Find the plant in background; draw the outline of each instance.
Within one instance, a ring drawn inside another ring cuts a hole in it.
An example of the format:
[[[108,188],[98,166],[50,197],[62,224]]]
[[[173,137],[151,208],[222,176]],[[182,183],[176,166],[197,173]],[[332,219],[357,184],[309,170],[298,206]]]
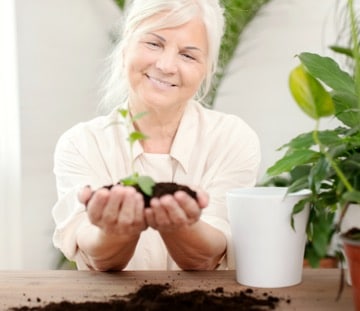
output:
[[[212,89],[205,100],[205,102],[208,106],[213,107],[217,94],[218,89],[224,77],[227,73],[228,66],[230,62],[235,56],[236,49],[241,39],[241,35],[240,35],[250,20],[254,18],[261,6],[270,1],[268,0],[220,0],[225,10],[225,15],[226,21],[225,28],[225,32],[221,43],[219,60],[217,73],[214,78]]]
[[[297,213],[303,209],[306,203],[310,203],[311,209],[307,232],[313,247],[311,257],[312,265],[316,265],[320,259],[326,254],[329,240],[334,229],[340,230],[341,222],[351,203],[360,204],[360,61],[357,23],[352,0],[348,0],[348,5],[352,42],[350,48],[334,47],[332,49],[352,57],[354,64],[354,72],[350,74],[341,69],[338,63],[331,58],[305,52],[297,56],[301,64],[291,71],[289,79],[289,85],[291,93],[297,104],[307,115],[315,120],[315,129],[310,132],[301,134],[280,148],[286,150],[285,155],[266,171],[269,176],[281,176],[285,173],[290,175],[302,169],[303,173],[289,179],[288,191],[293,192],[303,189],[310,189],[312,194],[300,204],[294,207],[293,214]],[[336,118],[340,125],[332,129],[319,130],[320,119],[330,116]],[[335,227],[333,219],[337,212],[341,216]]]

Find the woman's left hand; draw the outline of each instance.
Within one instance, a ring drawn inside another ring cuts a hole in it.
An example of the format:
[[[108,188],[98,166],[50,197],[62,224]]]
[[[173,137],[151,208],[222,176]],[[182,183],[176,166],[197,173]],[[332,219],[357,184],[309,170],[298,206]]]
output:
[[[148,225],[153,228],[159,231],[171,231],[176,230],[182,227],[191,225],[199,220],[201,214],[201,210],[207,206],[209,199],[207,194],[202,191],[197,191],[197,200],[196,200],[183,191],[179,191],[172,195],[166,195],[160,198],[153,198],[150,203],[150,208],[145,209],[145,218]]]

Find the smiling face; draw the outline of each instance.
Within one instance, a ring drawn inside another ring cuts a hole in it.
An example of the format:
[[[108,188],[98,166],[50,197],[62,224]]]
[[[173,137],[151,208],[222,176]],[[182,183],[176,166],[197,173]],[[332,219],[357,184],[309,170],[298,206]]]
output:
[[[206,74],[207,62],[208,46],[205,26],[200,19],[192,19],[191,21],[178,27],[162,29],[153,31],[140,35],[139,39],[134,41],[125,49],[125,68],[128,76],[130,87],[130,91],[129,98],[132,105],[146,106],[148,108],[167,108],[185,106],[188,100],[194,96],[201,84]]]

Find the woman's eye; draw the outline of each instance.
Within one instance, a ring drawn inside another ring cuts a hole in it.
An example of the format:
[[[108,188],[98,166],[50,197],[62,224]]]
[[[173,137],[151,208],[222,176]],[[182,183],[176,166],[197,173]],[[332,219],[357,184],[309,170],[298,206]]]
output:
[[[189,60],[196,60],[194,59],[196,58],[191,55],[184,53],[180,55],[184,56],[183,57]]]
[[[147,42],[145,42],[147,46],[154,49],[155,48],[161,47],[159,46],[161,45],[156,42],[153,42],[149,41]]]

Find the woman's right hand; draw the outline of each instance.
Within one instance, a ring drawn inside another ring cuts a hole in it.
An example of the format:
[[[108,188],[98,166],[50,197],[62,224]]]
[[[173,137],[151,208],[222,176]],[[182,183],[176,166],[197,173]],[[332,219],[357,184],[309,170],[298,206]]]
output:
[[[120,235],[138,235],[147,228],[144,216],[144,203],[142,195],[136,191],[134,187],[126,187],[119,185],[114,185],[110,190],[106,188],[101,188],[93,192],[90,187],[85,187],[80,191],[79,196],[80,202],[86,205],[88,215],[90,222],[100,228],[105,234]]]

